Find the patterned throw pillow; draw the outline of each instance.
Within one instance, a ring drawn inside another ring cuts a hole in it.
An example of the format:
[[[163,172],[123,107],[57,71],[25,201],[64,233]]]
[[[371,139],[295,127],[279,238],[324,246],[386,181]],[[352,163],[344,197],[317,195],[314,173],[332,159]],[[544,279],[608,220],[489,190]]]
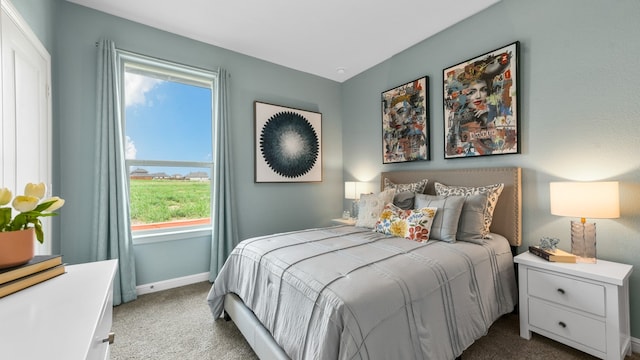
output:
[[[482,236],[487,237],[490,231],[490,226],[492,222],[493,214],[500,195],[504,187],[503,183],[477,187],[459,186],[450,186],[435,182],[434,185],[436,194],[440,196],[449,196],[453,195],[460,196],[487,194],[487,201],[484,207],[484,225],[482,231]]]
[[[380,216],[375,226],[374,231],[385,234],[408,239],[420,242],[424,242],[428,241],[432,224],[436,214],[437,208],[433,207],[427,207],[415,210],[403,210],[390,203],[386,205]]]
[[[391,189],[395,189],[397,193],[406,192],[408,191],[414,193],[423,193],[425,189],[429,179],[424,179],[418,182],[413,183],[401,184],[396,184],[384,177],[384,190]]]
[[[373,228],[375,225],[384,207],[388,203],[392,203],[395,193],[395,189],[389,189],[376,194],[362,194],[358,202],[358,214],[355,226],[360,227]]]

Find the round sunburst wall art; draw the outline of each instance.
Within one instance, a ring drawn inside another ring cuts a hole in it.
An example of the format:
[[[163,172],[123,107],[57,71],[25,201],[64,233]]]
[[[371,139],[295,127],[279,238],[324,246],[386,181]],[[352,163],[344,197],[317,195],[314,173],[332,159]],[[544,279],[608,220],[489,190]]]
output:
[[[290,178],[296,178],[302,176],[310,171],[317,160],[319,148],[319,139],[312,126],[305,118],[298,114],[290,112],[280,112],[268,119],[262,129],[262,133],[260,137],[260,147],[261,153],[270,168],[279,175]]]
[[[322,180],[321,141],[321,114],[317,113],[257,102],[255,103],[256,125],[256,182],[313,182]]]

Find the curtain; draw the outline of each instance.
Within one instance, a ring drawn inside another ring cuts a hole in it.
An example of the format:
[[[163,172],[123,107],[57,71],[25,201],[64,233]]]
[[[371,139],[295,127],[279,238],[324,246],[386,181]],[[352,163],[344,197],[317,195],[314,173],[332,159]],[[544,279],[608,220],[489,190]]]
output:
[[[213,187],[214,197],[214,203],[212,207],[212,237],[211,260],[209,281],[213,282],[228,256],[237,243],[237,225],[234,210],[234,200],[232,174],[229,131],[229,80],[230,76],[225,69],[219,68],[216,93],[217,113],[217,131],[215,131],[214,143],[216,147],[214,165],[215,166]]]
[[[97,121],[95,163],[93,175],[95,179],[94,219],[92,239],[93,261],[118,259],[118,267],[114,281],[113,301],[116,305],[136,299],[136,289],[135,266],[128,205],[128,174],[124,159],[123,131],[121,119],[120,71],[114,41],[103,40],[98,43],[97,93],[97,104],[96,117]]]

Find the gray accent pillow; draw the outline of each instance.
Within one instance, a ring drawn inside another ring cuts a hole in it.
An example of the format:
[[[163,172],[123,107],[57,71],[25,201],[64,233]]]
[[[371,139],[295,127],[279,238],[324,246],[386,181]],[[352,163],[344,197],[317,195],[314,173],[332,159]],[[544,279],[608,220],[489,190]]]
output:
[[[487,194],[487,202],[484,209],[484,217],[483,236],[487,237],[490,232],[490,228],[492,221],[493,213],[498,201],[500,195],[504,187],[503,183],[494,184],[485,186],[472,187],[468,186],[450,186],[435,182],[434,187],[437,195],[443,196],[460,195],[466,195]]]
[[[392,203],[395,192],[394,188],[393,189],[385,190],[377,194],[362,194],[358,202],[358,217],[355,226],[359,227],[374,228],[384,207],[388,203]]]
[[[414,192],[408,191],[403,191],[405,192],[396,193],[393,200],[393,204],[398,207],[404,210],[414,209],[414,198],[416,194]]]
[[[485,212],[487,205],[489,195],[485,193],[480,194],[468,195],[466,194],[459,221],[457,236],[457,240],[471,242],[479,244],[483,244],[483,239],[487,237],[484,231],[485,219]]]
[[[422,194],[415,194],[415,209],[426,207],[437,207],[436,214],[432,225],[430,238],[447,242],[452,243],[456,241],[460,218],[466,196],[451,196],[447,197]]]

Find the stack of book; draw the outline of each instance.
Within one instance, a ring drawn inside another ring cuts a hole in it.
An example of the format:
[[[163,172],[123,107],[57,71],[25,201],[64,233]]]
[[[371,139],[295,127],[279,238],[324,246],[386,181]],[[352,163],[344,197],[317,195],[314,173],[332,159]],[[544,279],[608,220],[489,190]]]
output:
[[[559,249],[549,250],[540,248],[539,246],[529,246],[529,252],[551,262],[576,263],[576,256],[572,254]]]
[[[61,255],[37,255],[26,264],[14,267],[4,269],[0,269],[0,298],[55,277],[64,273],[65,269]]]

